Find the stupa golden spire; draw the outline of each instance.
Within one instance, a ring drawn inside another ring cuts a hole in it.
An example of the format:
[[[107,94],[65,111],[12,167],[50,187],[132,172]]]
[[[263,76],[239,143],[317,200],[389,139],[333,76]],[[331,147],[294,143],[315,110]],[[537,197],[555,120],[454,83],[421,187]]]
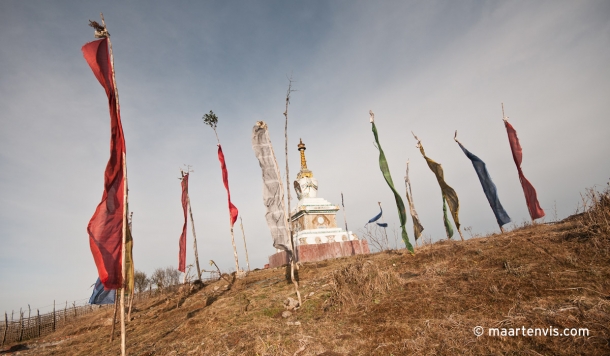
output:
[[[307,165],[305,155],[306,146],[305,145],[302,141],[302,139],[300,139],[300,143],[298,145],[298,150],[300,151],[301,165],[301,169],[297,176],[297,180],[303,178],[308,177],[306,178],[311,178],[313,177],[313,173],[307,168]]]

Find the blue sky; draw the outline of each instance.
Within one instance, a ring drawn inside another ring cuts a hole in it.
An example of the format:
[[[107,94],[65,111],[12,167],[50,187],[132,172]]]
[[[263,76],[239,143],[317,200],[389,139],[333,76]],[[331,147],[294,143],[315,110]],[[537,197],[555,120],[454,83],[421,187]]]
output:
[[[289,112],[290,177],[293,181],[299,168],[297,144],[300,137],[306,144],[308,165],[319,182],[319,196],[338,204],[344,192],[349,227],[358,234],[365,222],[377,213],[377,200],[382,202],[389,227],[399,225],[393,197],[379,170],[367,111],[374,110],[380,137],[397,189],[404,195],[404,163],[410,158],[414,199],[427,239],[444,239],[440,188],[415,146],[411,130],[420,137],[429,156],[444,166],[446,181],[460,196],[460,223],[477,235],[497,231],[495,220],[470,162],[452,139],[457,128],[462,144],[486,162],[504,207],[516,224],[530,220],[502,121],[501,101],[519,135],[524,152],[523,171],[536,188],[548,221],[575,213],[584,188],[604,185],[610,180],[607,105],[610,94],[610,3],[603,1],[474,1],[470,2],[428,1],[302,1],[150,2],[2,1],[0,9],[0,312],[30,306],[46,311],[53,301],[88,299],[96,274],[85,227],[101,198],[104,168],[108,159],[109,120],[106,95],[82,57],[80,47],[95,38],[87,20],[97,20],[103,11],[112,39],[127,151],[131,209],[134,213],[135,267],[150,274],[156,267],[176,266],[181,220],[179,169],[184,163],[193,165],[190,190],[202,267],[213,258],[224,271],[234,268],[226,202],[213,131],[202,123],[201,116],[212,109],[219,117],[218,133],[226,156],[233,202],[243,218],[252,267],[262,267],[274,250],[264,217],[260,169],[251,148],[250,131],[257,120],[267,121],[277,155],[283,160],[284,100],[290,74],[295,85]],[[241,265],[245,266],[240,230],[235,229]],[[189,227],[188,264],[193,262]],[[411,217],[406,226],[412,240]]]

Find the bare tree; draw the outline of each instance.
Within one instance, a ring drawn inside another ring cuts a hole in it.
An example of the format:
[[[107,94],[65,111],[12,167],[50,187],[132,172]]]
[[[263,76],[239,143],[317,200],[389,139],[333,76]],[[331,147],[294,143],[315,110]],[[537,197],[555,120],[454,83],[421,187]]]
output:
[[[390,247],[390,245],[388,237],[384,230],[386,229],[375,224],[368,224],[364,229],[360,229],[359,232],[369,243],[375,250],[380,251],[388,250]]]
[[[155,285],[159,290],[161,290],[169,285],[167,285],[167,280],[166,276],[165,269],[161,268],[156,268],[150,278],[151,285]]]
[[[167,286],[172,286],[176,285],[180,283],[180,273],[177,269],[172,266],[169,266],[165,268],[165,273],[167,284]]]
[[[151,283],[146,274],[147,273],[137,270],[134,273],[134,280],[135,288],[139,294],[140,293],[141,293],[147,289],[150,283]]]

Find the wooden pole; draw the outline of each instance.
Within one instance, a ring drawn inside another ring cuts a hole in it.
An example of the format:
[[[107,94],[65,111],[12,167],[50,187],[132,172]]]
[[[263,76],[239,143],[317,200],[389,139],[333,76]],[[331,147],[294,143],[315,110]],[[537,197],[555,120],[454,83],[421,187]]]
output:
[[[341,200],[343,209],[344,221],[347,237],[348,241],[350,241],[350,239],[348,227],[346,220],[346,209],[345,209],[343,193],[341,191]]]
[[[23,333],[23,312],[20,310],[19,331],[19,336],[18,341],[20,342],[22,341]]]
[[[114,310],[112,322],[111,333],[110,341],[112,342],[114,338],[114,333],[116,321],[116,317],[118,309],[118,292],[119,291],[115,290],[115,297]]]
[[[289,231],[292,250],[291,259],[291,280],[295,287],[295,290],[298,298],[299,306],[302,304],[300,293],[298,287],[299,287],[298,283],[294,277],[295,262],[298,260],[298,253],[295,247],[296,247],[293,236],[293,231],[291,221],[291,199],[289,170],[288,147],[288,137],[287,133],[288,119],[288,108],[290,101],[290,94],[293,90],[291,89],[292,77],[289,77],[289,86],[287,92],[285,104],[285,112],[283,113],[285,117],[285,151],[286,165],[287,199],[287,210],[286,215]]]
[[[131,320],[131,312],[134,299],[135,289],[135,284],[130,292],[128,311],[127,320],[129,323]],[[132,224],[133,220],[133,212],[130,212],[128,226],[132,239],[132,247],[133,245],[133,228]],[[133,255],[132,257],[132,267],[133,265]]]
[[[201,280],[201,271],[199,263],[197,245],[196,235],[194,221],[189,195],[187,190],[187,201],[189,212],[193,237],[193,245],[195,257],[196,269],[197,267],[198,280]]]
[[[31,308],[29,304],[28,305],[28,326],[27,324],[28,329],[30,328],[30,324],[31,312]]]
[[[40,337],[41,335],[41,323],[39,309],[37,309],[37,336]]]
[[[246,242],[245,234],[243,226],[243,221],[241,215],[240,218],[240,225],[243,237],[246,257],[248,271],[250,271],[249,259],[248,254]]]
[[[121,259],[122,275],[122,283],[120,301],[121,315],[120,313],[121,321],[121,355],[126,356],[125,313],[125,281],[126,275],[125,262],[127,226],[128,206],[128,186],[127,175],[126,156],[124,151],[122,157],[123,179],[123,215],[122,238],[122,255]],[[108,40],[110,60],[116,103],[117,117],[119,114],[119,95],[116,83],[113,53],[110,35],[107,36]],[[102,12],[100,14],[102,22],[104,28],[107,29]]]
[[[55,301],[54,299],[53,310],[53,331],[57,330],[56,329],[56,312]]]
[[[383,229],[385,238],[387,243],[389,244],[389,241],[387,235],[387,228],[384,227]],[[383,215],[381,216],[382,222],[384,225],[385,223]],[[380,210],[382,210],[381,203],[382,202],[378,202],[378,204],[380,208]],[[397,246],[397,241],[396,244]]]
[[[236,278],[239,274],[239,269],[238,258],[235,241],[234,238],[234,231],[233,226],[231,223],[231,215],[230,217],[230,227],[232,243],[234,253],[234,257],[236,265]]]
[[[67,319],[66,321],[67,313],[67,301],[66,301],[63,315],[64,317],[64,324],[65,326]]]
[[[73,307],[74,317],[77,317],[77,313],[75,304],[75,300],[73,303]]]

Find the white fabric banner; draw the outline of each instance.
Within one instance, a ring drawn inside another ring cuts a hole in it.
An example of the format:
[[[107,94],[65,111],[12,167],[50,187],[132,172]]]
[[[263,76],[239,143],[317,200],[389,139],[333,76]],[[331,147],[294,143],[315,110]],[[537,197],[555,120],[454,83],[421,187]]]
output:
[[[259,120],[253,128],[252,137],[252,147],[261,167],[263,182],[263,200],[267,211],[265,216],[272,236],[274,247],[291,253],[290,233],[288,228],[284,202],[284,193],[278,164],[275,157],[272,145],[270,140],[266,123]]]

